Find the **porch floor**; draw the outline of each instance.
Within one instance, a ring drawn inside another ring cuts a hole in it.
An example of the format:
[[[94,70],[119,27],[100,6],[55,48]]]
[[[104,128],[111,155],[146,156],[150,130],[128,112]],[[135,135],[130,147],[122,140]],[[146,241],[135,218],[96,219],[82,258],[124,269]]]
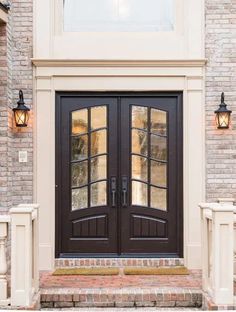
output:
[[[179,276],[181,275],[129,276],[124,275],[110,276],[53,276],[51,272],[41,272],[40,284],[41,300],[42,308],[62,308],[85,307],[200,307],[202,303],[201,280],[201,271],[197,270],[192,270],[189,275]]]
[[[191,270],[189,275],[126,275],[104,276],[53,276],[51,272],[41,272],[40,283],[41,289],[58,288],[104,288],[122,288],[126,287],[145,288],[160,288],[167,287],[182,288],[201,289],[201,270]]]

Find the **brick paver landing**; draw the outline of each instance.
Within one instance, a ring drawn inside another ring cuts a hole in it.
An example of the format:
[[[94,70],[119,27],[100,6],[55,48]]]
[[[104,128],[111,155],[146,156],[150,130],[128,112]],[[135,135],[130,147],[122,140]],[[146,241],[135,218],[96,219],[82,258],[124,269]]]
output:
[[[192,270],[189,275],[168,275],[130,276],[125,275],[109,276],[53,276],[51,272],[42,272],[40,280],[40,287],[43,288],[99,288],[103,287],[108,288],[125,288],[123,287],[148,288],[153,287],[158,288],[167,287],[201,289],[201,270]]]

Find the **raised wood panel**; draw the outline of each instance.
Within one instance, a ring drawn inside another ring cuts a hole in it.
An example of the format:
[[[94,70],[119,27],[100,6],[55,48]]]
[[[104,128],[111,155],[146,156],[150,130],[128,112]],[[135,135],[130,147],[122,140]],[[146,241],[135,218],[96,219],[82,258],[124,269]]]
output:
[[[106,238],[108,235],[108,220],[107,215],[100,215],[98,216],[89,217],[85,218],[82,218],[72,222],[72,237],[75,238]]]
[[[131,215],[131,236],[134,238],[166,238],[168,237],[167,232],[167,222],[168,221],[157,218],[150,217],[139,215],[133,215],[135,214]]]

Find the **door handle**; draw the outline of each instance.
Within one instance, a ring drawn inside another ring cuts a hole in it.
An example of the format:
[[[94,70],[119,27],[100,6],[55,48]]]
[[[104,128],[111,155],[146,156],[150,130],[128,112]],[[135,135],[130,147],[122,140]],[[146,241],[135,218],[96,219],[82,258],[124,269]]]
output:
[[[128,186],[128,180],[127,176],[123,176],[122,179],[122,206],[125,207],[127,206],[127,202]]]
[[[112,203],[112,207],[115,207],[116,205],[116,194],[117,186],[116,177],[111,177],[111,193]]]

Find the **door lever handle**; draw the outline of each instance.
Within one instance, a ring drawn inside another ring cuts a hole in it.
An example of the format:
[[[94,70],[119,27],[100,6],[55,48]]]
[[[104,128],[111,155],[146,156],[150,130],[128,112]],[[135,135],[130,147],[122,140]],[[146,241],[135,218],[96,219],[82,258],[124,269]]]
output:
[[[112,204],[111,202],[113,208],[114,207],[116,206],[116,192],[117,188],[116,177],[111,177],[111,192]]]
[[[122,179],[122,206],[125,207],[127,206],[127,201],[128,185],[128,178],[125,176],[123,176]]]

